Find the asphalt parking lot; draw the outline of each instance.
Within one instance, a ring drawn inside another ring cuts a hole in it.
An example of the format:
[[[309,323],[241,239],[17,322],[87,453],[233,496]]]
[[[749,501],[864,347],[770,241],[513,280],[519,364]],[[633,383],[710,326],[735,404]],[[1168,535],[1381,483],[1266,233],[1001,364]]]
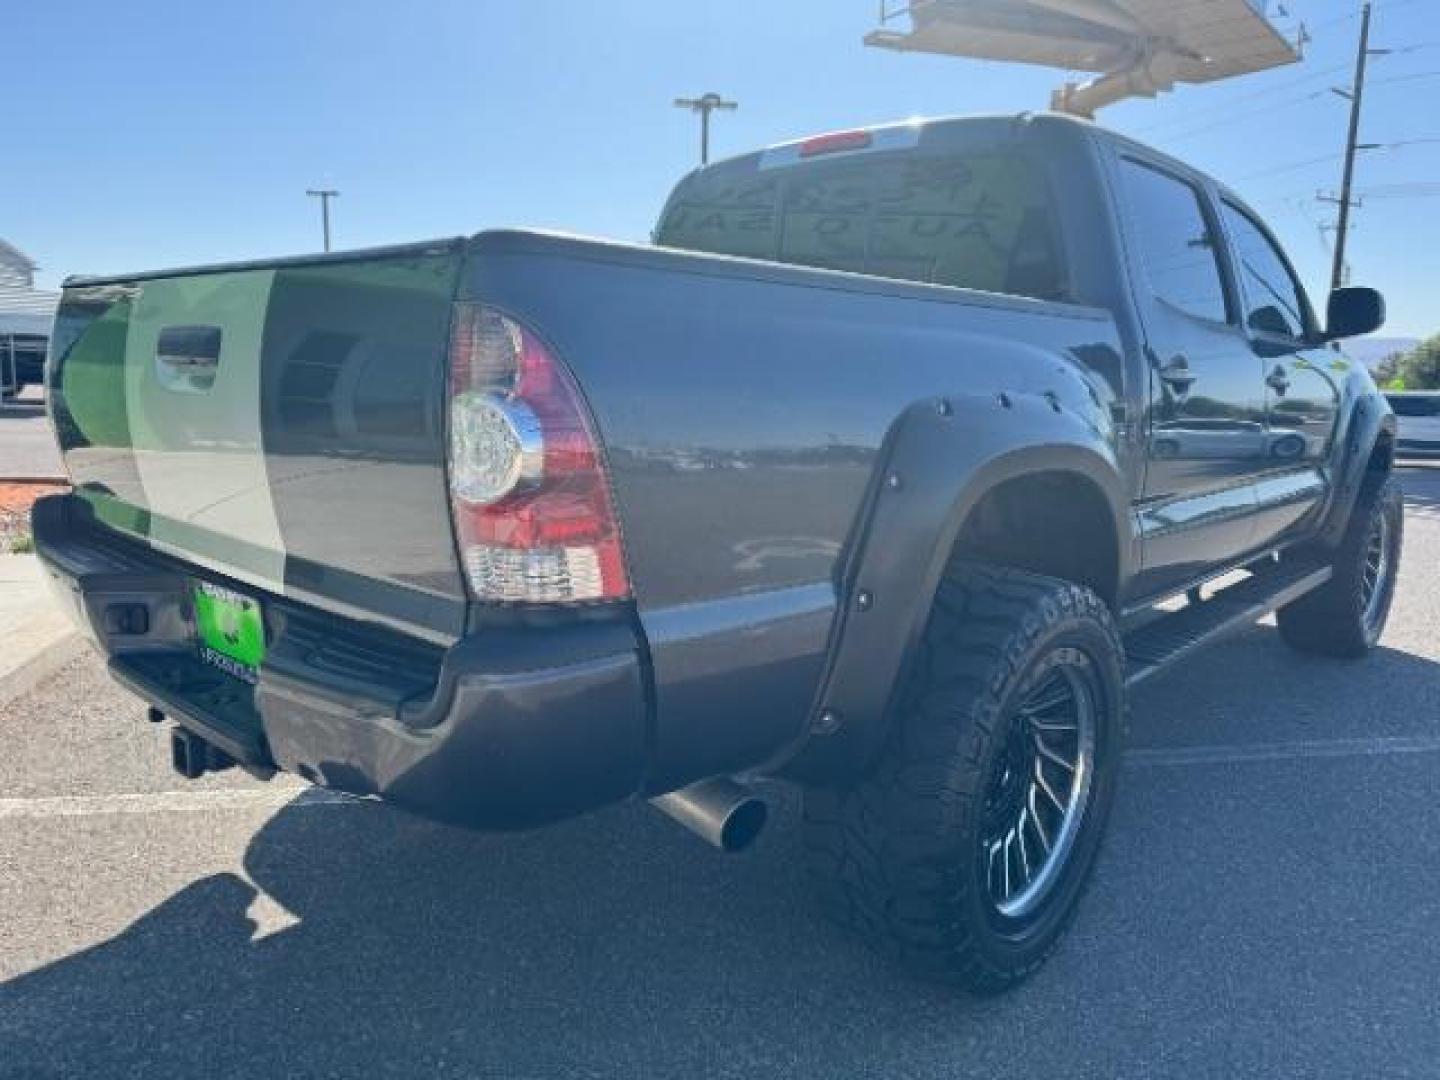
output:
[[[1395,612],[1379,654],[1360,664],[1299,658],[1264,624],[1152,683],[1136,696],[1130,753],[1108,847],[1072,935],[1035,981],[999,1000],[976,1000],[912,981],[815,916],[804,881],[794,800],[782,800],[775,824],[750,854],[723,859],[644,806],[629,806],[543,832],[494,838],[429,825],[380,806],[307,795],[289,780],[263,785],[229,774],[188,785],[168,772],[163,736],[87,657],[3,712],[0,737],[0,1078],[82,1076],[648,1076],[985,1077],[1440,1076],[1440,808],[1435,777],[1440,743],[1440,469],[1406,469],[1408,540]]]

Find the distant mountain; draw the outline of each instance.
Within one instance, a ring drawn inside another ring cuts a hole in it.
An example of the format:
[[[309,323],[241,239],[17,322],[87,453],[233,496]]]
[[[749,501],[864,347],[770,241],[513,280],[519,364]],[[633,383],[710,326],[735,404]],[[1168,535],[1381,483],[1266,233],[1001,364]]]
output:
[[[1391,337],[1366,337],[1346,340],[1343,344],[1346,352],[1350,357],[1363,363],[1371,369],[1387,357],[1398,352],[1407,352],[1419,343],[1418,339]]]

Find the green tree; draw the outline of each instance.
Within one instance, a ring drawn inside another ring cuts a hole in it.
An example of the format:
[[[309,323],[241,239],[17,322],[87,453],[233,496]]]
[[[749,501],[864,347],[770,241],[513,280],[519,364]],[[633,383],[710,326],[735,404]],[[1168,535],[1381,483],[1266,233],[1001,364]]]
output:
[[[1440,333],[1422,342],[1402,358],[1399,365],[1399,374],[1407,390],[1431,390],[1440,389]]]
[[[1373,375],[1378,385],[1382,387],[1393,388],[1395,383],[1401,378],[1401,364],[1406,354],[1402,351],[1397,351],[1386,356],[1377,363],[1373,370]]]

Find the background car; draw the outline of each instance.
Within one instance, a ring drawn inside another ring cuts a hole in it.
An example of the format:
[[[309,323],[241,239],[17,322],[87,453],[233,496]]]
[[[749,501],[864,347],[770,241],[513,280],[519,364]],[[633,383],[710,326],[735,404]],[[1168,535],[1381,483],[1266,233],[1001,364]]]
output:
[[[1398,420],[1397,452],[1403,456],[1440,456],[1440,391],[1392,391],[1385,394]]]

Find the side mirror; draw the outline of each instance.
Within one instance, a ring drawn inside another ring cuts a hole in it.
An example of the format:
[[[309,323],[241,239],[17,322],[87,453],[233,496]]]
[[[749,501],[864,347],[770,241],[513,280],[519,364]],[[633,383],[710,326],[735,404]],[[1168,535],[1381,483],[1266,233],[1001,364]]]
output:
[[[1283,337],[1295,337],[1296,333],[1282,311],[1274,305],[1268,305],[1259,308],[1252,312],[1248,320],[1248,326],[1251,331]]]
[[[1329,297],[1326,330],[1324,336],[1327,341],[1356,337],[1373,332],[1383,326],[1386,316],[1385,298],[1377,290],[1361,287],[1347,287],[1334,290]]]

